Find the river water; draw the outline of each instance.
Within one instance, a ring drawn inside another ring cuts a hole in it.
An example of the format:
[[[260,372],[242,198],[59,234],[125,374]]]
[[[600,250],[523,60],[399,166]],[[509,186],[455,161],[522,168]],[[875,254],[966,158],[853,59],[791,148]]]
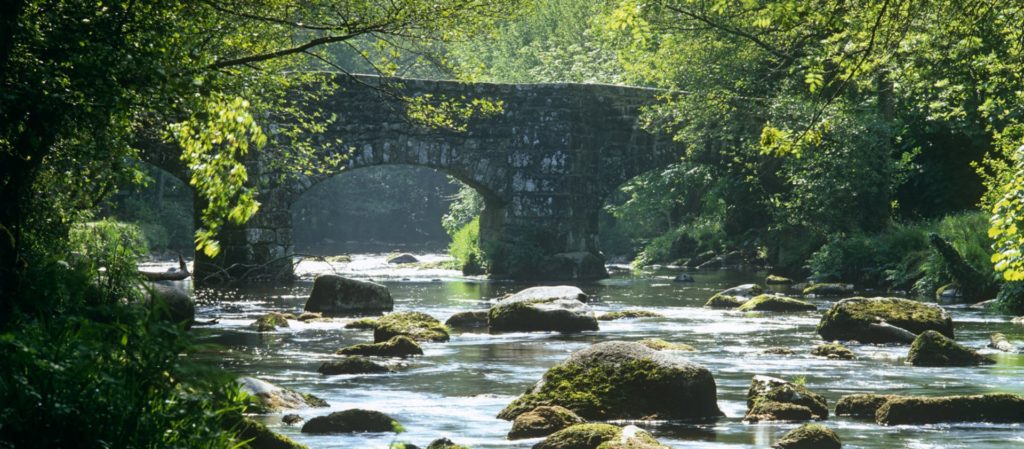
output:
[[[374,280],[390,287],[397,311],[423,311],[443,321],[458,311],[488,308],[489,300],[533,285],[465,278],[455,271],[387,266],[384,255],[356,255],[350,263],[301,262],[297,270],[301,281],[289,286],[201,290],[197,320],[219,319],[218,325],[193,328],[202,342],[220,345],[222,350],[200,356],[240,375],[254,376],[326,399],[331,407],[295,411],[306,419],[351,407],[383,411],[403,424],[405,434],[306,435],[280,421],[282,414],[262,418],[271,428],[313,448],[385,448],[395,440],[423,446],[443,436],[473,448],[529,448],[540,439],[507,441],[510,423],[495,418],[496,413],[540,378],[547,368],[565,359],[570,353],[598,342],[654,337],[695,346],[699,351],[682,355],[709,368],[717,381],[719,406],[728,416],[712,423],[650,422],[636,423],[652,432],[661,442],[675,448],[766,448],[796,423],[743,423],[746,390],[753,375],[761,374],[805,381],[808,388],[827,397],[831,408],[841,395],[856,393],[940,395],[998,392],[1024,393],[1024,355],[982,350],[999,361],[996,365],[966,368],[921,368],[904,364],[907,346],[853,346],[857,360],[837,361],[810,356],[811,349],[821,342],[814,329],[829,300],[812,300],[820,311],[783,314],[749,314],[701,308],[706,299],[723,288],[763,280],[765,274],[722,271],[693,273],[695,284],[672,283],[673,271],[638,273],[617,269],[609,280],[577,285],[597,300],[591,304],[597,313],[638,308],[658,312],[664,317],[600,322],[600,331],[569,335],[551,333],[453,334],[450,343],[424,343],[424,356],[397,361],[396,373],[383,375],[321,376],[316,369],[340,347],[372,341],[372,331],[343,329],[346,318],[327,323],[290,322],[291,327],[259,334],[250,325],[260,315],[270,311],[301,312],[316,273],[333,273]],[[823,423],[838,432],[846,448],[962,448],[981,449],[1024,448],[1024,424],[956,424],[882,427],[868,421],[832,417]],[[1002,332],[1019,344],[1024,337],[1024,327],[1011,324],[1006,316],[960,307],[947,307],[954,319],[957,339],[970,347],[985,348],[990,332]],[[765,355],[762,350],[777,346],[790,347],[795,355]],[[442,255],[418,255],[423,262],[442,260]]]

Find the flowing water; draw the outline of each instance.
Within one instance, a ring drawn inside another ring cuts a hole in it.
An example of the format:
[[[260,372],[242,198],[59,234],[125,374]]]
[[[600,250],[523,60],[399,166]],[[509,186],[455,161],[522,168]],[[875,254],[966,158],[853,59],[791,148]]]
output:
[[[472,448],[529,448],[540,439],[507,441],[510,423],[495,418],[496,413],[540,378],[547,368],[565,359],[570,353],[597,342],[655,337],[693,345],[700,351],[681,355],[710,369],[718,385],[718,403],[727,416],[712,423],[639,422],[663,443],[675,448],[765,448],[797,424],[775,423],[744,424],[745,395],[752,376],[760,374],[805,381],[808,388],[825,396],[832,407],[841,395],[856,393],[942,395],[999,392],[1024,393],[1024,355],[982,351],[998,360],[996,365],[967,368],[921,368],[904,364],[907,346],[853,346],[856,361],[827,360],[808,354],[820,341],[814,330],[821,312],[832,302],[812,299],[820,312],[777,314],[749,314],[701,308],[706,299],[723,288],[763,280],[763,273],[711,272],[694,273],[695,284],[672,283],[673,271],[637,274],[617,269],[608,280],[578,285],[596,300],[591,304],[597,313],[638,308],[659,312],[664,317],[600,322],[600,331],[569,335],[553,333],[453,334],[450,343],[424,343],[424,356],[394,362],[394,374],[323,376],[317,373],[318,365],[333,358],[335,349],[372,340],[372,331],[344,329],[347,318],[327,323],[290,322],[290,327],[259,334],[250,325],[260,315],[269,311],[301,312],[316,273],[332,272],[382,282],[390,288],[397,311],[422,311],[443,321],[458,311],[486,309],[494,298],[532,285],[462,278],[455,270],[388,267],[384,255],[360,255],[347,264],[301,263],[298,270],[302,280],[289,286],[200,291],[199,321],[218,318],[220,324],[194,328],[202,342],[220,344],[223,350],[202,356],[238,374],[254,376],[326,399],[331,407],[295,411],[305,419],[354,407],[383,411],[403,424],[405,434],[306,435],[280,421],[282,414],[262,418],[271,428],[313,448],[385,448],[394,440],[422,446],[444,436]],[[881,427],[869,421],[831,417],[825,424],[838,432],[846,448],[957,448],[988,449],[1024,447],[1024,424],[955,424]],[[957,340],[971,347],[984,348],[991,332],[1003,332],[1018,344],[1024,336],[1024,327],[1011,324],[1006,316],[960,307],[948,307],[955,321]],[[765,355],[762,350],[776,345],[791,348],[794,355]],[[441,255],[420,255],[421,261],[440,261]]]

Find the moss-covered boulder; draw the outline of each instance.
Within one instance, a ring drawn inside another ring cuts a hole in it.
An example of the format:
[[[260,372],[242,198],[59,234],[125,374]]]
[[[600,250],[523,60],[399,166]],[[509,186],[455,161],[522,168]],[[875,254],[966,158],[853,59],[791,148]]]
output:
[[[308,447],[298,443],[288,437],[274,432],[268,429],[265,425],[250,418],[244,418],[234,427],[238,441],[250,440],[245,445],[239,446],[243,449],[305,449]]]
[[[854,291],[852,285],[835,283],[817,283],[804,288],[803,295],[808,296],[812,295],[819,297],[838,297],[851,295]]]
[[[523,290],[500,301],[489,310],[488,323],[491,332],[528,332],[537,331],[574,332],[598,330],[598,323],[590,307],[582,302],[587,296],[577,288],[573,287],[560,286],[558,287],[535,287]]]
[[[978,422],[1019,423],[1024,422],[1024,396],[1009,394],[988,394],[984,395],[933,397],[897,397],[887,401],[876,411],[876,422],[884,425],[927,424],[951,422]]]
[[[850,360],[855,359],[855,355],[852,350],[837,342],[832,342],[830,343],[825,343],[817,346],[811,351],[812,355],[837,360]]]
[[[941,306],[898,298],[868,298],[856,297],[842,300],[833,305],[823,316],[816,330],[824,340],[855,340],[865,343],[911,343],[918,334],[928,330],[935,330],[951,338],[953,337],[953,324],[950,316]]]
[[[742,284],[719,292],[714,296],[721,295],[728,296],[751,297],[756,296],[764,293],[764,288],[760,285],[750,283],[752,284]]]
[[[723,417],[718,407],[716,384],[709,370],[668,352],[653,350],[636,342],[603,342],[576,352],[565,361],[549,369],[538,383],[504,409],[497,417],[508,420],[542,405],[560,405],[589,420],[632,419],[656,417],[660,419],[689,419]]]
[[[433,441],[428,445],[426,449],[470,449],[466,446],[460,445],[455,443],[451,440],[447,438],[440,438]]]
[[[559,406],[539,406],[531,411],[521,414],[515,418],[508,436],[509,440],[539,437],[549,435],[572,425],[584,423],[585,420],[566,408]]]
[[[309,322],[326,321],[330,321],[330,318],[325,318],[322,313],[316,312],[302,312],[296,319],[301,322]]]
[[[621,311],[615,311],[602,314],[596,319],[603,321],[609,321],[623,319],[648,318],[653,318],[662,317],[662,315],[655,312],[644,310],[623,310]]]
[[[654,338],[646,338],[637,342],[649,348],[660,351],[664,350],[673,351],[685,351],[689,352],[696,351],[696,348],[690,345],[683,343],[679,343],[669,342],[662,339]]]
[[[835,414],[838,416],[844,416],[874,419],[879,408],[890,400],[902,396],[894,395],[864,394],[843,395],[836,403]]]
[[[455,313],[445,321],[445,325],[449,328],[463,331],[486,330],[488,326],[488,310],[475,310]]]
[[[399,423],[387,415],[376,411],[360,409],[350,409],[332,413],[326,416],[320,416],[312,418],[303,425],[301,432],[316,434],[339,433],[384,432],[399,432],[403,430]]]
[[[921,333],[913,342],[908,353],[907,362],[915,366],[970,366],[995,363],[995,361],[946,337],[938,332],[931,330]]]
[[[824,397],[812,392],[804,386],[795,384],[782,379],[759,375],[753,378],[747,394],[748,413],[743,419],[750,422],[767,421],[798,421],[812,419],[827,419],[828,413],[827,402]]]
[[[259,332],[267,332],[275,330],[279,327],[289,327],[287,319],[282,313],[276,312],[270,312],[259,317],[253,324]]]
[[[372,330],[376,328],[377,324],[377,318],[360,318],[349,322],[344,325],[344,328],[349,329]]]
[[[387,373],[391,371],[388,367],[381,365],[361,356],[349,356],[339,360],[335,360],[324,362],[318,369],[319,373],[325,375],[364,374],[372,374]]]
[[[623,428],[608,424],[577,424],[552,434],[532,448],[535,449],[671,449],[661,444],[647,432],[635,426],[627,426]]]
[[[746,300],[736,296],[717,294],[709,299],[704,305],[705,308],[734,309],[740,307]]]
[[[816,306],[808,302],[775,294],[761,294],[745,302],[736,309],[739,311],[753,311],[784,312],[811,311],[816,310]]]
[[[357,355],[366,356],[391,357],[404,357],[416,355],[423,355],[422,348],[413,340],[406,336],[396,336],[385,342],[377,343],[369,343],[359,344],[340,349],[335,353],[340,355],[353,356]]]
[[[765,282],[766,285],[790,285],[794,283],[791,279],[786,277],[774,275],[767,275]]]
[[[249,408],[249,412],[262,413],[272,413],[290,409],[299,409],[313,407],[324,407],[329,406],[325,401],[310,394],[300,393],[290,389],[283,388],[260,379],[252,377],[240,377],[236,380],[242,391],[248,393],[254,402],[254,406]]]
[[[419,312],[397,312],[385,316],[378,319],[374,328],[374,341],[379,343],[387,341],[396,336],[407,336],[417,341],[424,342],[446,342],[450,338],[447,328],[435,318],[427,314]]]
[[[325,316],[346,316],[372,314],[378,314],[393,310],[393,300],[386,286],[371,282],[347,278],[329,274],[318,276],[315,280],[310,296],[305,305],[305,311],[321,313]]]
[[[841,449],[841,442],[837,434],[829,428],[816,424],[805,424],[784,434],[772,447],[774,449]]]
[[[763,354],[774,355],[793,355],[794,351],[792,349],[784,347],[769,347],[760,352]]]

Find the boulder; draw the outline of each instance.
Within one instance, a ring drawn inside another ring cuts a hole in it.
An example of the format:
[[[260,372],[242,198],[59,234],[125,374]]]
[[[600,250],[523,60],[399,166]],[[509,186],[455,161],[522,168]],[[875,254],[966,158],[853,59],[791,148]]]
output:
[[[816,306],[808,302],[775,294],[761,294],[745,302],[736,309],[739,311],[758,311],[781,312],[812,311],[817,309]]]
[[[377,325],[377,319],[373,318],[360,318],[349,322],[344,325],[344,328],[349,329],[353,329],[370,330],[374,329]]]
[[[686,351],[696,351],[696,348],[690,345],[682,343],[674,343],[666,341],[662,339],[654,338],[649,338],[638,341],[638,343],[655,350]]]
[[[307,446],[300,444],[285,436],[274,432],[268,429],[265,425],[250,418],[242,418],[232,427],[238,440],[248,440],[248,442],[239,448],[258,449],[307,449]]]
[[[508,434],[508,439],[513,440],[546,436],[575,424],[580,424],[586,421],[566,408],[559,406],[540,406],[516,417]]]
[[[827,403],[824,397],[812,392],[804,386],[795,384],[782,379],[759,375],[753,378],[747,394],[748,413],[743,419],[750,422],[767,421],[796,421],[812,419],[826,419],[828,415]]]
[[[303,312],[296,319],[299,321],[304,322],[327,321],[331,320],[328,318],[324,318],[322,314],[317,312]]]
[[[304,419],[300,415],[296,414],[286,414],[282,416],[282,422],[288,425],[292,425],[303,421]]]
[[[469,449],[468,447],[456,444],[451,440],[447,438],[440,438],[433,441],[428,445],[426,449]]]
[[[1021,317],[1016,317],[1011,319],[1011,323],[1019,325],[1024,325],[1024,316],[1019,316]]]
[[[328,407],[327,403],[321,399],[309,394],[300,393],[289,389],[283,388],[265,381],[252,377],[241,377],[236,380],[240,385],[240,389],[250,395],[255,400],[255,407],[250,407],[249,411],[259,413],[271,413],[289,409],[299,409],[311,407]]]
[[[385,316],[378,319],[374,328],[374,341],[379,343],[387,341],[396,336],[404,335],[421,342],[446,342],[450,338],[446,327],[435,318],[427,314],[419,312],[397,312]]]
[[[990,334],[990,340],[989,347],[1000,351],[1014,353],[1018,352],[1017,347],[1011,343],[1009,341],[1003,333],[998,332]]]
[[[661,444],[647,432],[632,425],[622,428],[608,424],[596,424],[577,424],[556,432],[534,446],[533,449],[671,449]]]
[[[812,351],[812,355],[838,360],[850,360],[855,359],[855,355],[850,349],[838,342],[833,342],[831,343],[826,343],[816,346]]]
[[[600,315],[597,319],[603,321],[609,321],[623,319],[646,318],[653,318],[662,317],[662,315],[655,312],[643,310],[624,310],[622,311],[609,312]]]
[[[325,375],[360,374],[366,374],[387,373],[391,371],[388,367],[376,363],[362,356],[351,356],[340,359],[324,362],[318,369],[319,373]]]
[[[829,428],[816,424],[805,424],[784,434],[772,447],[774,449],[841,449],[841,442],[837,434]]]
[[[744,304],[745,300],[735,296],[728,295],[716,294],[707,301],[704,306],[706,308],[734,309]]]
[[[685,273],[681,273],[673,278],[673,282],[682,283],[692,283],[696,280],[689,274]]]
[[[360,409],[350,409],[322,416],[315,417],[306,422],[301,429],[302,433],[324,434],[331,433],[387,432],[393,432],[397,433],[402,431],[402,426],[396,421],[387,415],[376,411]]]
[[[790,285],[794,283],[790,278],[774,275],[767,275],[765,282],[766,285]]]
[[[445,325],[449,328],[463,330],[473,330],[486,329],[488,326],[488,310],[475,310],[455,313],[445,321]]]
[[[260,332],[267,332],[276,330],[279,327],[289,327],[287,319],[284,314],[277,312],[270,312],[259,317],[253,324]]]
[[[911,343],[916,335],[927,330],[935,330],[951,338],[953,337],[953,324],[950,316],[941,306],[897,298],[866,298],[856,297],[842,300],[833,305],[823,316],[817,327],[817,331],[825,341],[838,340],[855,340],[865,343]]]
[[[821,297],[836,297],[849,295],[853,293],[853,286],[849,284],[829,283],[816,283],[803,289],[803,295],[807,296],[810,295]]]
[[[764,293],[764,288],[757,284],[742,284],[722,291],[716,294],[717,295],[735,296],[746,297],[752,297]]]
[[[718,407],[716,384],[709,370],[671,353],[656,351],[638,343],[614,341],[599,343],[574,353],[565,361],[549,369],[538,383],[504,409],[497,417],[510,420],[541,405],[558,405],[571,410],[585,419],[596,420],[653,418],[662,419],[689,419],[710,418],[724,416]]]
[[[965,347],[934,330],[929,330],[921,333],[913,342],[908,353],[907,361],[915,366],[971,366],[985,364],[994,364],[995,361],[978,353],[972,349]]]
[[[416,263],[420,261],[416,257],[408,253],[404,253],[397,256],[392,257],[387,260],[387,264],[401,264]]]
[[[603,258],[593,253],[585,251],[554,254],[541,262],[542,267],[538,277],[542,279],[559,280],[595,280],[609,277]]]
[[[927,424],[954,422],[976,422],[1019,423],[1024,422],[1024,396],[1009,394],[987,394],[983,395],[935,397],[897,397],[887,401],[876,411],[876,423],[886,425]]]
[[[761,352],[762,354],[779,355],[793,355],[794,351],[792,349],[784,347],[769,347]]]
[[[376,283],[352,279],[329,274],[319,276],[315,279],[313,288],[305,306],[305,311],[321,313],[325,316],[347,316],[369,314],[378,314],[393,310],[393,300],[387,287]]]
[[[144,303],[149,307],[156,311],[157,315],[163,319],[175,323],[183,323],[189,328],[195,320],[195,305],[188,291],[178,285],[159,282],[146,283],[146,297]]]
[[[359,344],[337,350],[335,354],[350,356],[356,355],[365,356],[392,357],[405,357],[415,355],[423,355],[422,348],[413,340],[406,336],[396,336],[385,342],[379,343],[369,343]]]
[[[838,416],[847,416],[874,419],[878,409],[887,402],[892,399],[902,397],[897,395],[861,394],[843,395],[836,404],[835,413]]]
[[[574,332],[598,330],[598,324],[590,307],[583,303],[586,299],[586,295],[576,287],[560,286],[558,287],[534,287],[523,290],[500,301],[489,310],[488,319],[490,332],[520,332],[541,331]]]

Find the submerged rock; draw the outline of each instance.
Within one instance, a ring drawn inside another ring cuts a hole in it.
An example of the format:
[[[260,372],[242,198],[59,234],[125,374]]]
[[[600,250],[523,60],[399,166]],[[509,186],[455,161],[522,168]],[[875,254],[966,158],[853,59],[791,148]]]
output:
[[[320,312],[325,316],[348,316],[366,314],[378,314],[393,310],[393,300],[388,289],[383,285],[371,282],[352,279],[329,274],[318,276],[315,280],[310,296],[305,305],[305,311],[314,312]]]
[[[855,340],[866,343],[911,343],[917,335],[927,330],[935,330],[951,338],[953,337],[953,324],[950,316],[941,306],[898,298],[865,298],[857,297],[842,300],[833,305],[823,316],[816,330],[825,340]]]
[[[546,436],[575,424],[580,424],[586,421],[565,407],[557,406],[540,406],[528,412],[521,414],[515,418],[507,437],[511,440]]]
[[[249,411],[259,413],[271,413],[289,409],[299,409],[311,407],[328,407],[326,401],[309,394],[300,393],[289,389],[283,388],[260,379],[252,377],[241,377],[236,380],[240,385],[240,389],[250,395],[256,402],[256,408],[250,407]]]
[[[922,333],[913,341],[908,354],[907,361],[916,366],[970,366],[984,364],[993,364],[995,361],[978,353],[972,349],[963,346],[956,342],[933,330],[929,330]]]
[[[416,263],[420,261],[416,257],[408,253],[404,253],[397,256],[392,257],[387,260],[387,264],[399,264]]]
[[[278,327],[289,327],[287,319],[284,314],[277,312],[270,312],[259,317],[253,324],[260,332],[267,332],[275,330]]]
[[[803,289],[803,296],[812,295],[822,297],[838,297],[853,294],[853,286],[848,284],[830,283],[818,283],[809,286]]]
[[[622,319],[645,318],[649,318],[662,317],[662,315],[658,313],[644,310],[625,310],[619,311],[605,313],[599,316],[597,319],[603,321],[608,321]]]
[[[325,375],[360,374],[366,374],[387,373],[391,371],[388,367],[381,365],[361,356],[349,356],[339,360],[335,360],[324,362],[318,369],[319,373]]]
[[[336,433],[379,432],[399,432],[403,429],[399,423],[387,415],[376,411],[360,409],[350,409],[345,411],[335,412],[328,415],[315,417],[306,422],[301,429],[301,433],[311,433],[315,434]]]
[[[453,314],[445,323],[446,326],[453,329],[467,330],[486,329],[488,326],[488,310],[476,310],[472,311],[466,311]]]
[[[510,420],[541,405],[558,405],[569,409],[586,419],[596,420],[656,418],[661,419],[687,419],[710,418],[723,416],[717,405],[717,392],[714,378],[706,368],[665,352],[659,352],[635,342],[603,342],[573,353],[567,360],[549,369],[537,384],[505,408],[497,417]]]
[[[718,294],[709,299],[703,307],[710,308],[735,309],[744,304],[745,300],[735,296]]]
[[[771,347],[766,349],[761,352],[762,354],[781,355],[792,355],[795,353],[792,349],[784,347]]]
[[[662,351],[660,350],[681,351],[696,351],[696,348],[690,345],[683,343],[675,343],[656,338],[649,338],[638,341],[638,343],[655,350]]]
[[[1024,422],[1024,396],[1009,394],[987,394],[983,395],[935,397],[899,397],[888,400],[876,411],[876,422],[883,425],[926,424],[953,422],[981,422],[1014,423]]]
[[[748,413],[743,419],[750,422],[767,421],[799,421],[813,419],[826,419],[828,415],[827,402],[824,397],[812,392],[804,386],[795,384],[782,379],[759,375],[753,378],[747,394]]]
[[[897,395],[861,394],[854,394],[841,397],[836,404],[835,414],[838,416],[845,416],[867,418],[874,419],[878,409],[887,402],[892,399],[902,397]]]
[[[812,351],[812,355],[829,358],[829,359],[844,360],[850,360],[855,359],[855,355],[850,349],[838,342],[832,342],[830,343],[826,343],[816,346]]]
[[[739,311],[760,311],[783,312],[808,311],[816,310],[816,306],[808,302],[775,294],[761,294],[745,302],[736,309]]]
[[[398,312],[386,315],[378,319],[374,328],[374,341],[379,343],[387,341],[396,336],[404,335],[421,342],[446,342],[450,338],[446,327],[435,318],[427,314],[418,312]]]
[[[502,300],[489,310],[488,321],[491,332],[520,332],[541,331],[574,332],[598,330],[598,324],[590,307],[583,303],[586,299],[586,295],[576,287],[534,287],[521,291]]]
[[[355,355],[368,356],[391,357],[405,357],[415,355],[423,355],[422,348],[413,340],[406,336],[396,336],[385,342],[377,343],[369,343],[359,344],[337,350],[335,354],[351,356]]]
[[[647,432],[632,425],[622,428],[613,425],[593,423],[595,424],[576,424],[551,435],[533,447],[533,449],[671,449],[660,443]]]
[[[805,424],[784,434],[772,447],[774,449],[841,449],[841,442],[837,434],[829,428],[816,424]]]

